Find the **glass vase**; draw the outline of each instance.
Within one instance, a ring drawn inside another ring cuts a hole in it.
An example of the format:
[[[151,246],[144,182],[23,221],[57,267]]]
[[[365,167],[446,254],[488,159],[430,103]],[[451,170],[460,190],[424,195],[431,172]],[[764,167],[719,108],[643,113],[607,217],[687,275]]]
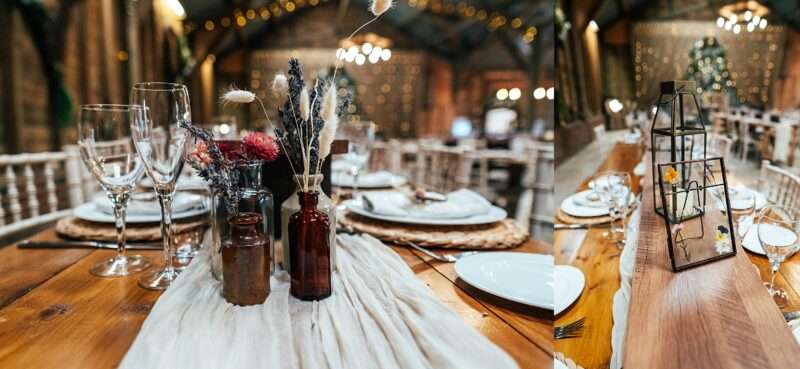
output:
[[[226,301],[235,305],[243,306],[260,304],[265,301],[270,291],[270,272],[269,237],[264,233],[263,220],[262,214],[249,212],[241,212],[228,218],[229,234],[222,248],[223,272],[223,283],[222,294]]]
[[[318,204],[319,193],[315,191],[297,193],[301,209],[289,217],[288,230],[288,235],[290,258],[290,270],[291,282],[290,293],[296,298],[303,300],[320,300],[331,296],[331,273],[330,223],[328,215],[317,208]]]
[[[238,193],[238,202],[235,207],[237,213],[252,213],[259,214],[262,220],[260,225],[268,247],[266,254],[270,273],[274,272],[274,199],[272,193],[262,185],[262,162],[254,161],[241,164],[237,166],[239,180]],[[229,220],[232,216],[227,198],[221,194],[214,194],[212,204],[212,234],[212,247],[210,251],[210,262],[212,275],[218,280],[224,280],[222,253],[222,249],[231,236]]]
[[[281,245],[283,250],[282,257],[283,268],[289,273],[291,268],[288,235],[288,227],[289,219],[292,215],[300,210],[300,206],[298,193],[301,192],[300,183],[302,183],[301,176],[297,175],[294,182],[298,184],[297,191],[287,198],[281,205],[281,230],[282,240]],[[321,184],[324,178],[322,174],[309,176],[311,180],[310,187],[319,193],[317,209],[321,211],[327,215],[330,223],[330,242],[331,264],[335,270],[336,250],[335,233],[337,221],[335,207],[332,200],[321,190]]]

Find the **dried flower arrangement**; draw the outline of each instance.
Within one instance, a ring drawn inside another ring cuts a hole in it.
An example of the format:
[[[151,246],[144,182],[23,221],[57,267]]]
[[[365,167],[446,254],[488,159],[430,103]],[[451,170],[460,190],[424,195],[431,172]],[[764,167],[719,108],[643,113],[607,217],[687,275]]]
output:
[[[237,166],[244,163],[256,161],[272,162],[279,156],[280,149],[273,138],[261,132],[253,132],[244,137],[238,147],[222,142],[216,142],[209,131],[184,121],[181,126],[188,130],[190,136],[194,139],[195,149],[191,152],[187,161],[192,167],[198,171],[199,176],[208,182],[212,192],[225,197],[229,214],[236,214],[239,195],[238,187],[239,181]]]

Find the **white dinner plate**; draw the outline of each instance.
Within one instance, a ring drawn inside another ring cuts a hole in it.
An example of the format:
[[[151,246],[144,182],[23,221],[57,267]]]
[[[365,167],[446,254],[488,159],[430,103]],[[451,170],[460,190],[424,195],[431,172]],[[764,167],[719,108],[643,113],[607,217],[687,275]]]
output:
[[[75,208],[73,213],[77,218],[88,221],[100,223],[114,223],[115,219],[113,215],[104,212],[98,209],[94,202],[88,202]],[[126,223],[158,223],[162,220],[160,214],[126,214]],[[187,211],[174,213],[172,215],[173,220],[188,218],[204,214],[210,210],[205,207],[200,207],[191,209]]]
[[[608,209],[602,206],[585,206],[580,204],[581,199],[585,199],[586,197],[592,190],[586,190],[574,194],[566,198],[561,205],[561,210],[565,212],[566,214],[577,217],[599,217],[608,215]],[[635,195],[631,193],[629,205],[635,201]]]
[[[207,190],[208,186],[207,182],[203,179],[199,177],[194,177],[181,176],[176,183],[176,190],[190,191],[193,190],[197,191],[202,190]],[[153,188],[153,183],[149,177],[145,176],[139,183],[140,186],[146,188]]]
[[[376,181],[362,182],[360,179],[358,186],[361,189],[376,189],[387,188],[405,185],[408,181],[405,177],[397,175],[391,175],[391,177],[387,177],[385,181]],[[353,188],[354,184],[353,178],[348,175],[337,175],[337,173],[331,173],[331,184],[336,187]]]
[[[506,219],[508,213],[503,209],[492,205],[488,213],[464,218],[441,219],[425,218],[416,218],[376,214],[364,208],[361,202],[357,202],[352,200],[347,200],[344,203],[348,210],[358,215],[373,219],[391,222],[408,224],[429,225],[453,225],[453,226],[486,224],[497,222]]]
[[[570,369],[564,363],[559,360],[555,358],[554,359],[554,369]]]
[[[554,282],[553,278],[554,264],[553,256],[549,255],[514,252],[485,252],[463,257],[454,264],[457,276],[467,283],[487,293],[520,303],[549,310],[553,310],[553,292]]]
[[[555,293],[554,315],[557,315],[566,309],[580,297],[585,285],[585,277],[581,270],[572,266],[564,265],[556,265],[554,270],[555,280]]]

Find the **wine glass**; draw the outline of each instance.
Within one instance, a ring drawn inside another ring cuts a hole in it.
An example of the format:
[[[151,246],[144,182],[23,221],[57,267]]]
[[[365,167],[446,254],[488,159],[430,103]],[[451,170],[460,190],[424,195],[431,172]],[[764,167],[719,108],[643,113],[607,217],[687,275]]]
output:
[[[629,207],[631,192],[631,180],[630,175],[626,172],[603,172],[594,178],[594,189],[599,195],[603,203],[608,207],[611,220],[610,225],[609,239],[617,243],[620,248],[625,245],[625,218]],[[617,228],[616,221],[621,220],[621,227]],[[622,234],[621,240],[616,237],[618,233]]]
[[[133,146],[130,122],[141,113],[141,107],[133,105],[90,104],[92,105],[81,105],[80,118],[78,122],[78,142],[83,162],[97,180],[111,202],[115,219],[115,225],[117,236],[117,255],[93,266],[89,271],[94,275],[104,277],[113,277],[124,276],[147,269],[151,264],[149,259],[140,255],[126,255],[126,210],[132,191],[145,172],[143,166]]]
[[[356,201],[360,201],[358,186],[359,176],[366,167],[369,161],[370,147],[370,142],[374,140],[375,124],[371,122],[347,122],[339,127],[340,138],[348,140],[348,152],[345,156],[346,162],[350,165],[348,171],[353,179],[353,193],[352,198]]]
[[[164,269],[145,274],[138,283],[143,288],[159,290],[166,289],[178,275],[174,263],[175,253],[172,232],[172,201],[175,191],[177,180],[183,167],[187,141],[187,132],[180,124],[191,121],[189,96],[187,88],[180,84],[156,82],[135,83],[132,89],[131,96],[132,102],[142,106],[142,113],[132,124],[132,130],[135,146],[143,162],[145,169],[153,184],[161,206],[161,229],[164,258]]]
[[[800,226],[795,209],[776,205],[768,205],[762,209],[756,220],[757,234],[762,247],[765,251],[771,266],[771,277],[769,283],[765,283],[771,296],[779,307],[785,307],[788,302],[788,295],[785,291],[775,286],[775,278],[783,261],[798,249],[798,232],[800,232]]]

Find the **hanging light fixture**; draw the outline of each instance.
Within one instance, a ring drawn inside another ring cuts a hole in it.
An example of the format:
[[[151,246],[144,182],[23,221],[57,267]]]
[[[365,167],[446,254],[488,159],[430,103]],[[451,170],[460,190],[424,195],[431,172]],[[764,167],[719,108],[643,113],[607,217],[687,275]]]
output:
[[[752,0],[741,1],[721,7],[718,12],[719,16],[716,21],[717,27],[736,34],[739,34],[744,31],[750,33],[759,29],[763,30],[768,26],[768,22],[766,18],[769,13],[769,9],[756,1]]]
[[[354,63],[358,65],[364,65],[367,61],[371,64],[375,64],[381,61],[387,61],[391,59],[392,55],[390,48],[392,43],[390,39],[378,35],[373,33],[367,33],[367,34],[354,37],[349,40],[344,39],[340,41],[340,47],[336,52],[337,59],[350,63]]]

